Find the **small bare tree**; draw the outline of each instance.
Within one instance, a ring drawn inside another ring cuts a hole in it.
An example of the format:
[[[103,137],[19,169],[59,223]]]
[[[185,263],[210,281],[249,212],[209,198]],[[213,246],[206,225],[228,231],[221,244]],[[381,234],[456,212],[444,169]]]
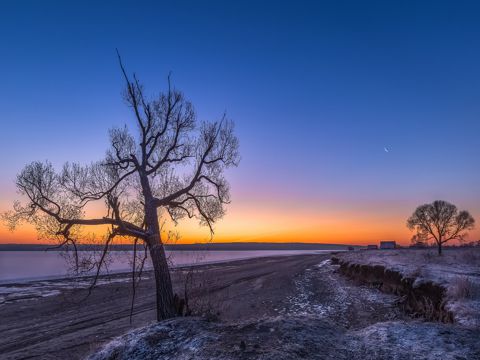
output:
[[[169,269],[163,245],[162,233],[159,218],[163,214],[167,214],[175,224],[184,217],[199,219],[200,225],[208,226],[213,235],[213,223],[224,215],[224,205],[229,202],[229,186],[224,176],[224,169],[237,165],[239,160],[238,141],[233,131],[233,123],[224,117],[218,122],[197,124],[194,108],[181,92],[171,88],[169,79],[167,92],[153,99],[148,99],[135,74],[131,80],[126,72],[119,55],[120,68],[126,82],[125,101],[133,111],[138,135],[134,137],[127,127],[111,129],[110,134],[110,147],[103,160],[84,166],[74,163],[66,163],[58,173],[50,162],[34,162],[26,166],[17,177],[16,184],[20,194],[26,197],[26,203],[15,202],[13,210],[4,215],[12,231],[22,220],[33,223],[43,238],[54,239],[62,246],[74,249],[77,268],[79,264],[77,246],[81,241],[82,229],[88,226],[100,226],[105,233],[102,256],[97,264],[97,275],[92,285],[94,286],[106,255],[113,240],[118,237],[130,238],[135,245],[140,241],[144,243],[152,260],[156,285],[157,320],[175,316],[175,303]],[[103,203],[104,215],[96,218],[86,218],[87,208],[92,202]]]
[[[467,231],[473,229],[475,221],[468,211],[458,211],[456,206],[445,201],[437,200],[430,204],[426,204],[419,206],[407,221],[407,227],[412,230],[416,230],[417,234],[417,238],[423,241],[434,240],[438,248],[438,254],[442,255],[442,245],[447,242],[454,239],[461,240],[465,238]]]

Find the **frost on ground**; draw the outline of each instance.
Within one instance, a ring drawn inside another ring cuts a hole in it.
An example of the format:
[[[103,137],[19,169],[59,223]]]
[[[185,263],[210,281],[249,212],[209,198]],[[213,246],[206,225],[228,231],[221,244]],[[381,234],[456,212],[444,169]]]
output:
[[[327,260],[294,275],[295,292],[283,300],[277,310],[278,316],[238,322],[211,322],[198,318],[179,318],[166,321],[133,331],[110,342],[98,353],[91,355],[90,360],[191,359],[273,359],[277,360],[302,358],[309,359],[418,360],[443,360],[480,359],[480,330],[449,324],[412,320],[396,306],[397,297],[365,286],[360,286],[336,273],[336,268]]]
[[[347,328],[359,328],[380,321],[398,320],[408,318],[396,305],[397,297],[377,291],[365,286],[359,286],[338,275],[335,267],[331,265],[330,260],[326,260],[298,275],[294,278],[295,290],[294,294],[286,298],[284,307],[277,312],[282,315],[293,315],[297,316],[308,315],[328,320]]]
[[[452,312],[457,323],[474,328],[480,328],[480,248],[461,249],[445,249],[442,256],[438,256],[435,249],[416,250],[408,249],[362,251],[338,253],[337,257],[344,261],[358,264],[375,265],[380,265],[397,272],[406,277],[415,278],[414,286],[429,281],[443,286],[447,292],[447,300],[446,309]]]
[[[25,282],[16,284],[4,284],[0,285],[0,306],[4,304],[19,301],[33,300],[38,298],[59,295],[63,290],[74,289],[82,289],[90,287],[92,283],[92,278],[84,277],[77,278],[70,278],[50,280]],[[107,277],[105,276],[97,280],[97,286],[108,284],[123,282],[129,282],[131,279],[131,275],[127,274],[127,275],[120,274],[115,276]]]
[[[198,318],[178,318],[133,331],[111,342],[99,352],[91,356],[89,360],[207,359],[300,359],[394,359],[402,360],[413,359],[478,359],[480,355],[480,346],[477,341],[478,334],[469,329],[455,329],[450,325],[439,324],[432,327],[429,323],[412,322],[389,322],[376,324],[360,330],[350,331],[335,325],[328,321],[311,316],[284,316],[234,324],[208,322]]]
[[[478,330],[457,327],[452,325],[428,322],[413,321],[389,322],[378,323],[364,329],[359,330],[351,334],[352,338],[353,348],[359,349],[361,355],[364,350],[366,358],[379,359],[440,359],[444,360],[455,359],[480,359],[480,345],[478,341],[480,334]]]

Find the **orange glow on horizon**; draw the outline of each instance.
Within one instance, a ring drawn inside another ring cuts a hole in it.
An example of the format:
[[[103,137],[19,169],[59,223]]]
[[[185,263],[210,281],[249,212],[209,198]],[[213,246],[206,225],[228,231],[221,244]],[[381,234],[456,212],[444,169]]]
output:
[[[371,243],[377,243],[381,240],[394,240],[403,245],[408,245],[413,234],[405,225],[406,215],[402,213],[371,212],[358,214],[357,211],[288,209],[281,211],[269,205],[263,207],[257,206],[254,211],[248,204],[236,204],[229,207],[227,215],[216,223],[214,238],[211,241],[208,228],[199,226],[197,221],[191,220],[181,222],[177,227],[167,226],[168,230],[178,231],[180,238],[178,243],[215,242],[296,242],[342,244],[365,245]],[[0,243],[34,243],[38,242],[34,227],[28,224],[20,226],[13,234],[1,223],[0,228]],[[469,233],[467,241],[480,239],[478,227]],[[89,215],[94,216],[99,216],[100,212],[92,209]],[[95,231],[85,228],[86,233]]]

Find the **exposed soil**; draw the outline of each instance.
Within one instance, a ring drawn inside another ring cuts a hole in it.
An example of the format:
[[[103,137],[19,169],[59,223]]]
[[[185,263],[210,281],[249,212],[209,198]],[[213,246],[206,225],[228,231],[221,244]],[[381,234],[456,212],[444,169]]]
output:
[[[418,250],[406,249],[345,252],[339,253],[332,258],[333,262],[340,264],[339,271],[350,278],[364,284],[379,288],[381,291],[395,294],[400,298],[402,307],[410,314],[432,320],[444,322],[454,322],[470,328],[480,328],[480,249],[476,248],[445,249],[442,256],[438,256],[434,250],[428,249]]]
[[[333,257],[332,262],[339,265],[339,272],[361,283],[367,284],[376,287],[383,292],[392,293],[401,297],[401,307],[407,312],[415,316],[420,316],[430,320],[452,323],[454,318],[453,313],[446,309],[447,295],[447,289],[442,285],[429,281],[416,284],[416,278],[412,277],[404,277],[400,272],[392,270],[382,265],[375,265],[359,264]]]

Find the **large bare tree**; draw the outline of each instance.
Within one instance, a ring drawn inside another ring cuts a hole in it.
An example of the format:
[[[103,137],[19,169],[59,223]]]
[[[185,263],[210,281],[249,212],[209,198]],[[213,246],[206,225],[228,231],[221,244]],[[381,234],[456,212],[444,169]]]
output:
[[[77,266],[79,266],[77,247],[82,238],[83,228],[92,226],[98,232],[100,228],[104,230],[102,255],[97,265],[97,276],[113,240],[119,237],[131,239],[133,243],[144,242],[153,264],[156,287],[157,315],[158,320],[176,316],[174,296],[166,255],[164,249],[165,236],[158,218],[164,215],[176,223],[184,217],[199,219],[200,225],[208,227],[213,235],[213,223],[224,214],[224,205],[229,202],[229,186],[224,176],[224,169],[237,165],[239,160],[238,141],[234,133],[233,123],[224,116],[219,121],[198,123],[193,106],[181,92],[171,88],[169,78],[167,91],[154,98],[147,97],[136,76],[129,77],[119,57],[121,71],[126,82],[125,99],[133,113],[136,136],[127,126],[110,130],[110,146],[103,160],[84,166],[74,163],[66,163],[58,173],[50,162],[31,162],[17,176],[16,184],[19,191],[26,198],[26,202],[15,202],[13,210],[4,216],[13,230],[22,221],[33,223],[44,238],[57,240],[59,245],[73,247]],[[101,202],[105,215],[93,218],[87,217],[88,207],[93,202]]]
[[[407,225],[409,229],[417,231],[417,238],[425,241],[432,240],[437,244],[438,250],[438,254],[442,255],[442,245],[447,242],[454,239],[461,240],[465,238],[467,231],[473,229],[475,221],[468,211],[458,211],[456,206],[448,202],[440,200],[437,200],[432,203],[419,206],[407,221]]]

